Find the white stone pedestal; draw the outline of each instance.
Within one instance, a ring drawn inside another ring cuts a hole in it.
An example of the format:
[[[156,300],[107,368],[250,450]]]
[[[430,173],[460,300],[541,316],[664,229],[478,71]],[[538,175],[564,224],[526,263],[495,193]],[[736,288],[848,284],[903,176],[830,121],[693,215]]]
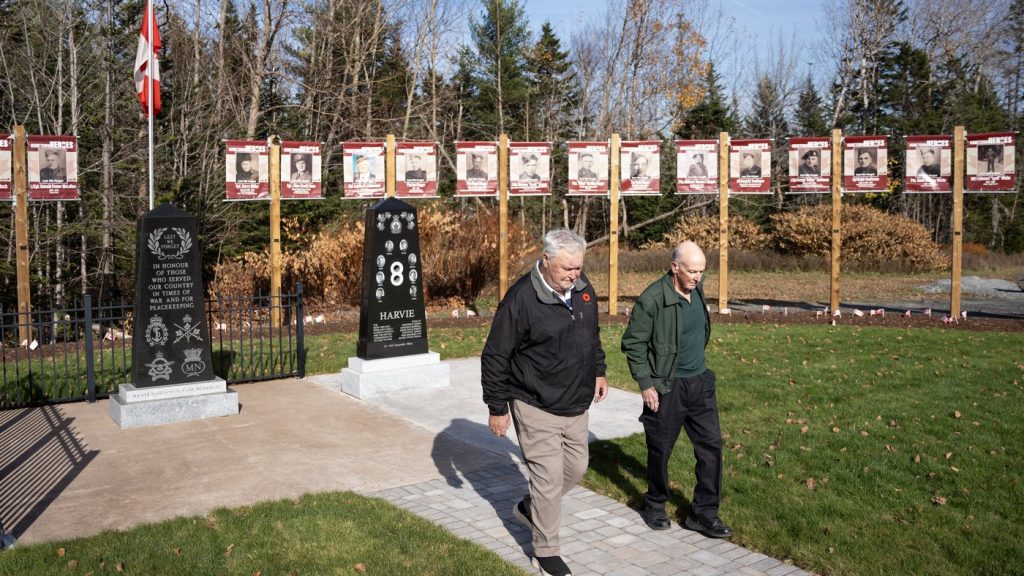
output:
[[[350,356],[348,368],[343,368],[341,376],[341,388],[343,392],[361,399],[408,391],[417,391],[448,387],[450,380],[450,368],[448,364],[440,362],[440,355],[435,352],[373,360],[368,360]]]
[[[222,416],[237,415],[239,411],[237,392],[227,388],[225,380],[216,378],[210,381],[138,388],[132,384],[123,384],[119,386],[119,393],[110,397],[110,416],[123,429],[187,421]]]

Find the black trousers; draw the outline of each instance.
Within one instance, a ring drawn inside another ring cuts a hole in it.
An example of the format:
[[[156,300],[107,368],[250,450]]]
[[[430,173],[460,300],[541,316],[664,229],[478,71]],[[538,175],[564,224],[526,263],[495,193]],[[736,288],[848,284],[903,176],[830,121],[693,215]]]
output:
[[[645,405],[640,420],[644,426],[648,453],[647,468],[648,490],[645,497],[648,507],[663,508],[669,497],[669,482],[668,463],[680,432],[684,428],[692,444],[696,461],[695,473],[697,481],[692,502],[692,512],[694,516],[710,519],[718,515],[723,470],[722,455],[722,442],[716,396],[716,375],[709,369],[696,377],[675,379],[668,393],[660,395],[658,412],[653,412]]]

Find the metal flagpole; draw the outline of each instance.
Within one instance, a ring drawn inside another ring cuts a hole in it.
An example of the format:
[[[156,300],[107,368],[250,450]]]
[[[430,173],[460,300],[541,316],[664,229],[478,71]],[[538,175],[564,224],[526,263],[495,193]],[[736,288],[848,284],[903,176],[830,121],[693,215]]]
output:
[[[148,51],[147,58],[147,78],[146,82],[148,117],[148,190],[149,210],[154,209],[154,170],[153,109],[153,87],[154,77],[153,72],[154,58],[153,32],[155,17],[155,11],[151,0],[147,0],[147,6],[146,10]]]

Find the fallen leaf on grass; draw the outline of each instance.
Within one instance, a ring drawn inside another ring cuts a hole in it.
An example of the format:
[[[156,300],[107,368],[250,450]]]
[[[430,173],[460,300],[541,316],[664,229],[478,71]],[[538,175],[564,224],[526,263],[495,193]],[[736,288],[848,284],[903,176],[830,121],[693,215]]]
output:
[[[234,544],[230,544],[226,549],[224,555],[227,556],[231,556],[233,552],[233,550],[235,546]]]
[[[808,489],[813,491],[814,490],[816,486],[816,482],[815,478],[811,477],[806,480],[806,485]]]
[[[961,416],[960,410],[959,412],[958,410],[953,413],[954,418],[960,418]]]
[[[915,464],[919,464],[921,462],[921,458],[920,454],[918,454],[914,456],[913,461]]]
[[[354,569],[358,572],[364,572],[366,571],[366,567],[364,563],[359,563],[355,564]]]
[[[833,427],[832,430],[835,434],[836,433],[840,432],[840,428],[838,427]]]
[[[79,563],[77,560],[72,559],[68,561],[68,567],[73,569],[77,567]]]
[[[806,433],[809,431],[809,427],[805,425],[800,429],[800,433]]]
[[[180,556],[182,551],[182,550],[179,546],[179,548],[174,548],[172,551],[172,553],[176,556]]]
[[[116,571],[120,573],[124,573],[124,566],[123,562],[117,562],[115,566]]]
[[[258,570],[253,573],[253,576],[262,576],[262,571]]]
[[[950,470],[954,472],[959,472],[959,469],[953,466],[950,466]]]
[[[942,506],[946,505],[947,501],[946,497],[938,495],[931,497],[931,502],[936,505]]]
[[[948,452],[946,453],[945,454],[945,459],[949,460],[952,458],[953,454],[952,452]]]
[[[58,557],[62,557],[61,558],[65,556],[66,552],[65,548],[58,548],[56,553]]]

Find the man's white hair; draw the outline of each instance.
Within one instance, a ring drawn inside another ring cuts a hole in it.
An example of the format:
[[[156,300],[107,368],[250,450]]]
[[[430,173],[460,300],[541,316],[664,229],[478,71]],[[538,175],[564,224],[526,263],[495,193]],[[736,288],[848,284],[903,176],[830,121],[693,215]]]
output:
[[[550,258],[554,258],[558,253],[563,251],[571,253],[585,253],[586,247],[586,242],[583,237],[568,229],[561,228],[550,230],[545,234],[543,242],[543,253]]]

